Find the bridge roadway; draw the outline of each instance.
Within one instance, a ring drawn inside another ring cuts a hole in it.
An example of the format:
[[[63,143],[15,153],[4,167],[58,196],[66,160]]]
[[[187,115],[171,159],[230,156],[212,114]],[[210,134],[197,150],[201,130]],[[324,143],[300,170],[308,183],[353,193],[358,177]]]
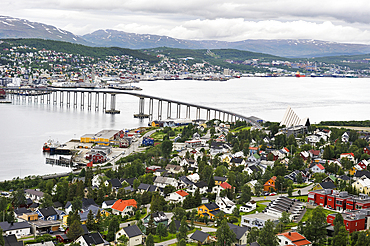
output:
[[[170,104],[173,103],[178,105],[178,112],[180,105],[184,105],[188,107],[187,112],[189,109],[189,116],[190,112],[189,106],[198,109],[196,110],[202,109],[207,110],[207,117],[210,116],[210,111],[215,111],[215,119],[216,117],[216,112],[220,113],[219,114],[219,119],[221,119],[221,113],[225,115],[231,115],[231,122],[233,116],[236,122],[236,120],[246,121],[250,123],[257,128],[261,129],[261,125],[257,121],[251,117],[247,117],[240,114],[229,111],[211,107],[190,103],[154,96],[124,90],[90,89],[76,89],[54,88],[3,88],[4,90],[9,91],[33,91],[42,93],[63,92],[67,92],[72,93],[76,92],[85,93],[99,93],[115,95],[116,94],[124,94],[138,97],[141,99],[139,104],[144,104],[143,99],[146,98],[150,99],[153,107],[152,100],[158,100],[158,102],[166,102]],[[144,105],[142,105],[143,109],[139,111],[143,112]],[[153,109],[151,109],[151,113],[153,113]],[[161,109],[162,111],[162,104]]]

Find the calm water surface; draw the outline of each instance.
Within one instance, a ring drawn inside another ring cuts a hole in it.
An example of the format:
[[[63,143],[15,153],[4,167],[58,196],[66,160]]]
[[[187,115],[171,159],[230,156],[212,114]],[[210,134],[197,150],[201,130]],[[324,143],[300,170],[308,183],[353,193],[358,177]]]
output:
[[[153,81],[141,82],[137,85],[143,89],[140,93],[228,110],[247,116],[256,116],[269,121],[281,121],[287,107],[290,106],[301,118],[309,117],[312,123],[317,123],[323,120],[370,120],[370,79],[309,78],[242,78],[230,80],[226,82],[210,81]],[[138,112],[138,98],[126,95],[118,95],[116,109],[122,110],[120,115],[107,115],[99,111],[85,109],[61,107],[57,105],[48,105],[26,100],[13,100],[13,104],[0,104],[0,180],[12,179],[13,177],[63,172],[70,169],[45,164],[45,157],[42,153],[42,144],[50,138],[64,142],[87,133],[95,133],[103,129],[128,129],[147,125],[148,119],[142,122],[133,118],[133,114]],[[172,104],[172,116],[176,115],[176,106]],[[166,115],[167,105],[163,102],[163,115]],[[155,119],[157,112],[157,102],[154,102]],[[182,117],[185,117],[185,107],[182,107]],[[146,104],[145,112],[149,112]],[[201,116],[205,119],[205,111]],[[192,110],[193,117],[196,111]]]

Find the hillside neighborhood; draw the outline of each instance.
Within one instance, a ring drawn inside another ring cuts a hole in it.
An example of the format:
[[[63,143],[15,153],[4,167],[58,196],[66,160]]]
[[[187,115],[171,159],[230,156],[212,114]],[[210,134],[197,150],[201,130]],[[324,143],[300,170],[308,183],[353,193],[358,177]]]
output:
[[[2,213],[0,225],[5,245],[62,245],[66,244],[86,246],[97,245],[202,245],[348,245],[368,245],[368,235],[370,212],[370,132],[310,125],[309,118],[301,119],[289,108],[281,123],[263,122],[263,129],[256,129],[245,122],[228,123],[217,120],[206,121],[201,120],[168,126],[169,122],[153,121],[152,126],[135,133],[140,145],[132,154],[119,157],[113,164],[106,158],[98,159],[114,149],[131,149],[133,135],[129,136],[122,131],[106,130],[109,136],[105,141],[90,135],[81,136],[81,143],[92,144],[85,167],[77,174],[72,173],[68,176],[45,179],[39,177],[15,178],[0,184],[1,193],[0,204]],[[125,145],[116,144],[126,138]]]

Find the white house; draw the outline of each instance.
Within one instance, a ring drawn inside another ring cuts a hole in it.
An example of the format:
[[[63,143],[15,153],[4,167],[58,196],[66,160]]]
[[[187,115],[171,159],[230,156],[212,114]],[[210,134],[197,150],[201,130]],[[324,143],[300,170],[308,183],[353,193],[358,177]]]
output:
[[[312,243],[309,241],[303,236],[297,232],[285,232],[287,233],[282,233],[277,235],[279,243],[279,246],[293,245],[306,246],[312,246]]]
[[[95,175],[92,179],[92,186],[94,186],[99,187],[101,182],[102,181],[104,176],[106,175],[104,174],[99,174]]]
[[[232,214],[233,210],[237,208],[234,202],[232,202],[229,198],[225,196],[226,197],[217,197],[215,203],[219,206],[220,210],[227,214]]]
[[[242,205],[239,209],[240,212],[250,212],[256,209],[256,202],[254,201],[250,201],[248,202],[244,205]]]
[[[190,194],[182,190],[180,190],[169,194],[169,196],[164,200],[176,203],[179,202],[183,202],[186,196]]]
[[[44,193],[38,190],[34,189],[26,189],[25,192],[25,196],[26,198],[30,198],[33,202],[39,202],[43,197]]]
[[[311,168],[312,172],[315,173],[323,173],[325,172],[325,168],[320,164],[317,164],[312,167]]]
[[[156,177],[154,181],[154,185],[158,187],[164,188],[168,185],[170,185],[177,188],[178,186],[178,181],[174,178],[167,177],[163,177],[159,176],[160,177]]]
[[[219,185],[213,187],[212,192],[216,194],[216,196],[220,196],[220,192],[223,190],[228,189],[232,189],[232,186],[226,182],[224,182]]]
[[[102,237],[100,233],[96,232],[98,233],[91,233],[85,234],[76,239],[75,243],[80,243],[81,246],[104,246],[105,244],[105,242]],[[106,244],[109,245],[109,243]]]
[[[116,234],[116,241],[118,241],[118,237],[119,238],[124,235],[129,239],[126,245],[129,246],[141,245],[143,242],[143,234],[137,225],[133,225],[131,226],[125,227],[119,230]]]
[[[4,234],[6,235],[10,235],[14,234],[17,238],[20,238],[31,234],[31,225],[26,222],[10,223],[6,221],[4,222],[0,222],[0,226],[3,231]]]
[[[124,216],[128,215],[129,216],[133,216],[134,214],[134,208],[137,208],[137,202],[133,199],[126,200],[118,199],[112,206],[112,213],[115,215],[119,215]]]

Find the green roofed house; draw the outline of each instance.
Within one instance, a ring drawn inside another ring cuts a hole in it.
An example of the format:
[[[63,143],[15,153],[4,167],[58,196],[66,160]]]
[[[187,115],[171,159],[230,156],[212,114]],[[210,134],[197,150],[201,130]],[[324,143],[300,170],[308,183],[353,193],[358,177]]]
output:
[[[323,179],[322,182],[330,182],[335,183],[335,182],[337,178],[333,175],[329,175],[329,176]]]

